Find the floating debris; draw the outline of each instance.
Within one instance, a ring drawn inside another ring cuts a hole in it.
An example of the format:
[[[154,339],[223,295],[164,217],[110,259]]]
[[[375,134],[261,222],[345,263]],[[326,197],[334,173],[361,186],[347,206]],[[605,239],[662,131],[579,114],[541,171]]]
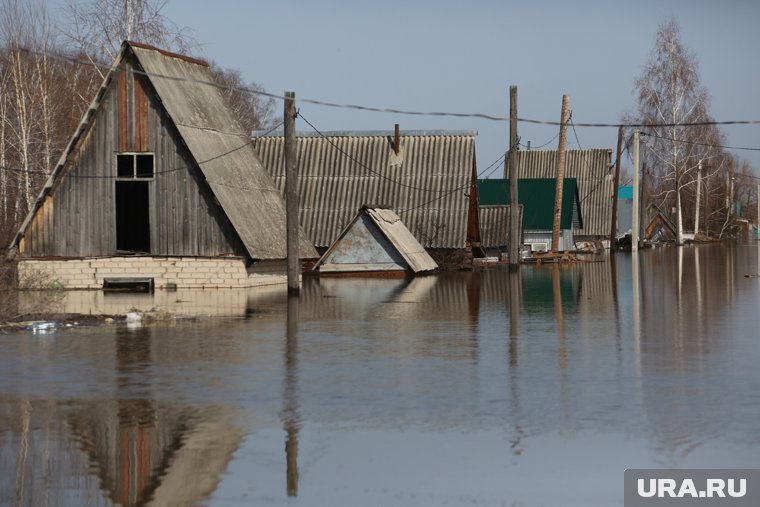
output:
[[[30,331],[34,334],[46,334],[54,332],[57,329],[58,325],[56,322],[36,322],[29,325],[26,329]]]

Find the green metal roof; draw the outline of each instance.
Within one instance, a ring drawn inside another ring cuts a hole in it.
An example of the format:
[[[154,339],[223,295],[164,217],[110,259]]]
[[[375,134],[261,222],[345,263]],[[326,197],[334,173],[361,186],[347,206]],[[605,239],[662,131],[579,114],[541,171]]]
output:
[[[523,230],[549,230],[553,229],[554,211],[554,204],[556,189],[556,179],[518,179],[519,191],[518,199],[523,208]],[[575,218],[577,228],[582,228],[582,218],[580,212],[580,202],[576,178],[565,178],[563,186],[562,208],[560,229],[570,229],[574,227],[573,223]],[[510,183],[508,179],[479,179],[478,184],[478,191],[479,205],[501,205],[510,204]]]

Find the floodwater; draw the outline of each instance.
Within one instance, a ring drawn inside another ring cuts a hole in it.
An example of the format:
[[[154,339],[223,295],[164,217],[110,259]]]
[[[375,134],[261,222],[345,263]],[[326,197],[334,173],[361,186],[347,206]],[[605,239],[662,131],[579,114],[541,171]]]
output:
[[[153,505],[454,506],[622,506],[625,468],[760,468],[760,289],[758,245],[660,248],[611,258],[569,267],[523,266],[518,275],[501,268],[410,280],[307,279],[299,298],[289,300],[281,291],[248,298],[237,316],[184,320],[129,329],[124,325],[62,329],[46,334],[0,334],[0,505],[45,506]]]

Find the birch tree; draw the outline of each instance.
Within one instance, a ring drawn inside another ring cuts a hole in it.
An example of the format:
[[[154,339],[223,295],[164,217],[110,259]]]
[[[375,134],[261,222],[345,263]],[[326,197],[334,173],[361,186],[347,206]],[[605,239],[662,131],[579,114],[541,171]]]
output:
[[[0,18],[0,29],[2,77],[0,81],[0,109],[2,113],[0,152],[4,174],[0,180],[7,194],[3,200],[5,218],[15,222],[25,214],[34,201],[39,184],[50,170],[54,159],[59,152],[56,131],[56,117],[65,103],[56,100],[57,86],[57,62],[49,56],[54,50],[55,40],[54,31],[43,3],[34,1],[21,3],[17,0],[3,0]]]
[[[712,121],[708,108],[708,93],[700,83],[697,57],[681,42],[679,25],[673,18],[660,26],[655,37],[655,44],[649,59],[635,85],[637,105],[631,119],[638,123],[649,125],[645,130],[646,142],[642,154],[657,179],[653,184],[653,196],[659,200],[661,205],[675,210],[678,244],[683,244],[684,218],[684,199],[689,190],[693,196],[696,178],[696,170],[700,159],[706,161],[716,156],[717,150],[704,140],[717,137],[713,126],[688,126],[684,124]]]
[[[81,51],[96,67],[102,78],[118,54],[122,42],[126,40],[145,43],[184,54],[198,47],[188,28],[180,28],[161,13],[168,0],[92,0],[86,1],[68,0],[66,7],[67,20],[63,28],[64,35],[71,46]]]
[[[211,72],[214,79],[220,88],[232,111],[246,132],[250,133],[256,130],[268,129],[274,126],[279,120],[275,113],[275,102],[273,98],[257,93],[265,91],[262,85],[256,82],[246,83],[240,71],[233,69],[225,69],[212,62]]]

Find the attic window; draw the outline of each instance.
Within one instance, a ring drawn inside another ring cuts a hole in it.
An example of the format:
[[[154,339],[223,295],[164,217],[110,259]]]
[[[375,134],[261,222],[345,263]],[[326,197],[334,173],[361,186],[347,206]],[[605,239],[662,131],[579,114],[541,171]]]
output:
[[[131,179],[149,179],[154,177],[154,155],[151,153],[121,153],[116,155],[117,175],[118,178]]]

